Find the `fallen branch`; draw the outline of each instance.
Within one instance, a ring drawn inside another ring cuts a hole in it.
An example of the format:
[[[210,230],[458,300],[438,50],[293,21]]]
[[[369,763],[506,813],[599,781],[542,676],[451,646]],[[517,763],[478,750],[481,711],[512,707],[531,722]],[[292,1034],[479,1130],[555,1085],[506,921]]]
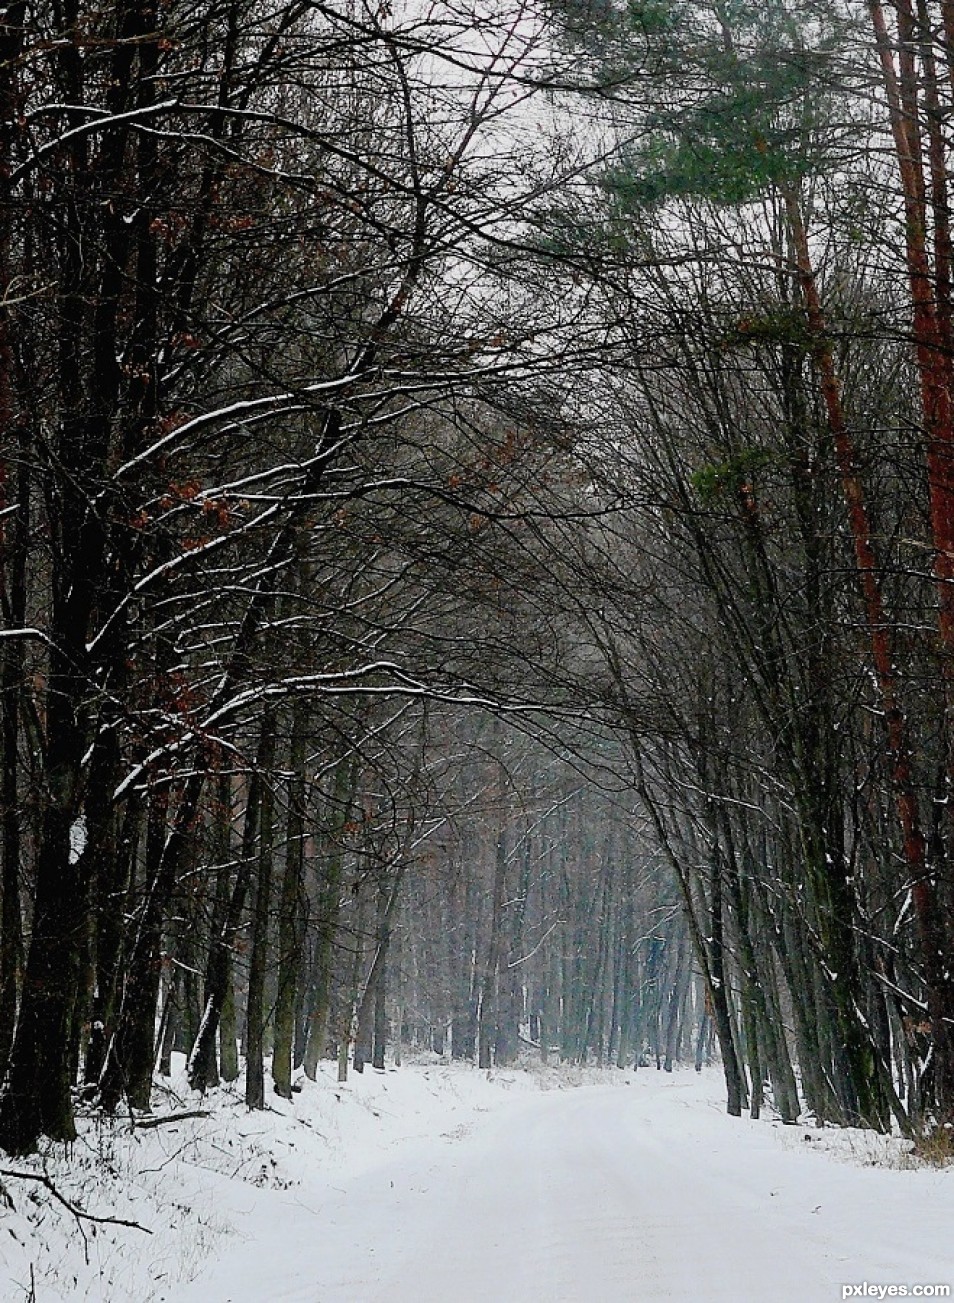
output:
[[[59,1191],[50,1177],[46,1174],[0,1168],[0,1176],[37,1182],[45,1187],[59,1203],[67,1209],[75,1219],[84,1241],[84,1253],[88,1265],[88,1240],[81,1222],[85,1220],[98,1224],[111,1224],[139,1230],[148,1234],[153,1234],[150,1229],[135,1221],[111,1216],[103,1216],[90,1213],[75,1204]]]
[[[210,1116],[209,1110],[196,1109],[161,1115],[148,1115],[142,1118],[133,1118],[133,1127],[138,1130],[147,1129],[153,1129],[168,1123],[196,1118],[204,1118]]]

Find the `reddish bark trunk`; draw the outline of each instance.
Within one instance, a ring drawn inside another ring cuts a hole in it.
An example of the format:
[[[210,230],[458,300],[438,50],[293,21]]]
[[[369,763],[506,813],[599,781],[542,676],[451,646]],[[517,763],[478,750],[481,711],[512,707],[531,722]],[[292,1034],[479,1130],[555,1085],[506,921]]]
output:
[[[869,0],[897,158],[905,212],[905,251],[913,311],[913,323],[925,435],[935,577],[938,586],[939,628],[948,685],[954,672],[954,401],[954,373],[951,348],[950,315],[942,310],[945,278],[950,279],[950,237],[943,139],[939,120],[930,141],[933,188],[931,210],[936,255],[933,269],[929,255],[928,208],[922,137],[920,128],[919,73],[916,59],[917,25],[910,0],[898,0],[900,54],[896,68],[892,42],[880,0]],[[930,67],[921,68],[927,79],[926,103],[940,103],[937,83],[930,85]]]
[[[917,922],[935,1048],[939,1100],[946,1109],[954,1108],[954,990],[948,972],[947,938],[927,858],[910,761],[910,741],[907,721],[899,700],[890,630],[885,611],[870,520],[854,442],[846,423],[834,361],[816,283],[804,224],[796,196],[786,196],[786,206],[794,243],[798,273],[810,331],[815,342],[814,355],[847,508],[871,652],[885,723],[894,799]]]

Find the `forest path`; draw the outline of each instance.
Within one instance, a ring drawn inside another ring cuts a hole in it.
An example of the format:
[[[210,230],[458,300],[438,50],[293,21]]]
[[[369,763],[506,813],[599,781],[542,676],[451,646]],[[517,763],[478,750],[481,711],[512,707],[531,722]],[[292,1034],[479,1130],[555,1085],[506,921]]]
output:
[[[281,1195],[281,1214],[249,1225],[253,1239],[229,1247],[210,1273],[180,1295],[184,1303],[521,1303],[650,1303],[665,1299],[694,1303],[819,1303],[841,1299],[843,1283],[954,1283],[954,1247],[950,1233],[951,1183],[941,1174],[866,1169],[813,1151],[809,1130],[727,1119],[720,1105],[689,1072],[664,1079],[649,1071],[630,1078],[632,1088],[590,1086],[505,1099],[492,1111],[444,1136],[423,1136],[357,1173],[322,1177]]]

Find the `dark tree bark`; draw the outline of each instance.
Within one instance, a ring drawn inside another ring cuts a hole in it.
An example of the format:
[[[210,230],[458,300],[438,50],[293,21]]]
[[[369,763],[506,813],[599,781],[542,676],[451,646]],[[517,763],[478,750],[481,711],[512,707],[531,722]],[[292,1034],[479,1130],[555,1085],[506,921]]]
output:
[[[289,754],[290,780],[288,790],[288,813],[286,831],[285,862],[281,881],[278,923],[278,984],[274,1021],[274,1043],[272,1065],[273,1084],[277,1094],[290,1099],[292,1095],[292,1068],[295,1027],[295,1012],[303,958],[302,902],[304,893],[304,857],[306,782],[305,771],[306,749],[306,716],[304,703],[296,702],[293,713]]]
[[[330,827],[325,844],[325,854],[317,921],[317,942],[315,960],[315,976],[308,1021],[308,1031],[303,1064],[305,1075],[315,1080],[318,1062],[324,1052],[331,998],[331,961],[339,913],[344,857],[342,842],[345,827],[350,818],[357,784],[358,770],[356,757],[345,756],[340,759],[335,769],[332,798],[328,814]]]
[[[478,1066],[482,1069],[491,1068],[493,1060],[493,1047],[496,1041],[498,1018],[498,985],[501,954],[501,940],[508,868],[508,840],[503,821],[503,809],[502,804],[498,814],[499,823],[494,842],[494,866],[488,939],[481,984],[477,1031],[478,1053]]]
[[[274,829],[275,797],[272,785],[276,731],[274,718],[268,716],[263,720],[262,729],[261,779],[262,791],[259,806],[259,839],[252,918],[251,946],[247,995],[244,1049],[246,1064],[246,1081],[245,1100],[248,1109],[263,1109],[265,1105],[264,1072],[264,1044],[266,1020],[265,993],[269,954],[271,891],[274,854]]]
[[[204,1007],[198,1033],[188,1059],[187,1070],[191,1088],[203,1091],[216,1083],[215,1049],[217,1032],[222,1031],[223,1060],[222,1071],[227,1080],[235,1080],[238,1072],[235,1043],[235,1016],[232,977],[233,949],[238,931],[241,926],[249,889],[254,873],[256,849],[260,834],[260,819],[263,787],[275,740],[268,720],[264,720],[260,729],[254,768],[249,776],[239,861],[226,910],[220,926],[211,937],[204,984]],[[230,1014],[228,1027],[221,1026],[227,1008]]]

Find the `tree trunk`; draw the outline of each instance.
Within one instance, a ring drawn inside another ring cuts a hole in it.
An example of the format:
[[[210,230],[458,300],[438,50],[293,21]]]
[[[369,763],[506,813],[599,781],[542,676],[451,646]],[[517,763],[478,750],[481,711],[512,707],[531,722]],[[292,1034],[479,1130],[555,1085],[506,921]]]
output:
[[[245,1100],[248,1108],[257,1110],[265,1108],[264,1077],[265,987],[269,948],[271,890],[274,850],[274,767],[275,721],[271,715],[263,719],[260,779],[261,793],[259,808],[259,840],[253,913],[244,1043],[244,1054],[246,1062],[246,1081]]]
[[[315,963],[315,980],[303,1065],[306,1076],[314,1082],[318,1063],[324,1052],[331,998],[331,962],[340,906],[340,897],[344,858],[343,838],[345,827],[350,818],[357,784],[358,758],[346,755],[339,760],[335,769],[332,800],[329,804],[329,820],[331,824],[325,845],[324,879],[322,884],[317,923],[318,935]]]
[[[492,1065],[492,1048],[496,1039],[497,1021],[498,978],[500,959],[500,942],[503,910],[505,901],[508,855],[506,834],[503,823],[504,809],[501,801],[497,816],[499,824],[496,836],[491,911],[487,949],[481,989],[477,1031],[478,1049],[478,1067],[488,1070]]]
[[[808,241],[797,196],[787,193],[786,205],[809,328],[815,342],[815,361],[846,500],[869,641],[882,709],[891,768],[892,787],[919,934],[934,1040],[940,1101],[946,1108],[954,1104],[954,978],[950,970],[946,931],[939,910],[934,879],[926,860],[926,847],[913,783],[909,726],[898,697],[894,654],[878,574],[871,523],[852,437],[845,419],[833,357],[810,256]],[[868,1120],[881,1128],[888,1124],[872,1099],[859,1102],[862,1113],[877,1113]],[[941,605],[954,602],[954,583],[948,583]],[[854,1010],[848,1010],[846,1019],[855,1028]],[[954,537],[948,557],[954,567]],[[950,648],[954,652],[954,623]]]
[[[285,862],[280,891],[278,939],[278,984],[274,1021],[274,1037],[272,1075],[275,1092],[286,1099],[292,1098],[292,1065],[294,1045],[296,1003],[302,963],[303,939],[301,923],[304,885],[304,858],[306,781],[305,774],[307,717],[304,702],[296,702],[293,710],[289,759],[291,778],[288,791],[288,808]]]
[[[274,745],[274,732],[270,719],[262,721],[256,753],[255,768],[249,776],[239,861],[226,913],[211,937],[204,982],[204,1007],[198,1033],[189,1055],[187,1073],[191,1088],[202,1092],[216,1083],[215,1047],[217,1031],[221,1031],[222,1073],[226,1080],[235,1080],[238,1074],[233,977],[233,948],[244,914],[246,901],[254,870],[256,847],[260,833],[260,818],[264,777],[272,764]],[[220,789],[220,819],[231,821],[231,794]],[[231,841],[228,828],[222,827],[219,832],[220,854],[224,855],[223,864],[227,864]],[[229,1027],[222,1025],[227,1007],[229,1012]]]

